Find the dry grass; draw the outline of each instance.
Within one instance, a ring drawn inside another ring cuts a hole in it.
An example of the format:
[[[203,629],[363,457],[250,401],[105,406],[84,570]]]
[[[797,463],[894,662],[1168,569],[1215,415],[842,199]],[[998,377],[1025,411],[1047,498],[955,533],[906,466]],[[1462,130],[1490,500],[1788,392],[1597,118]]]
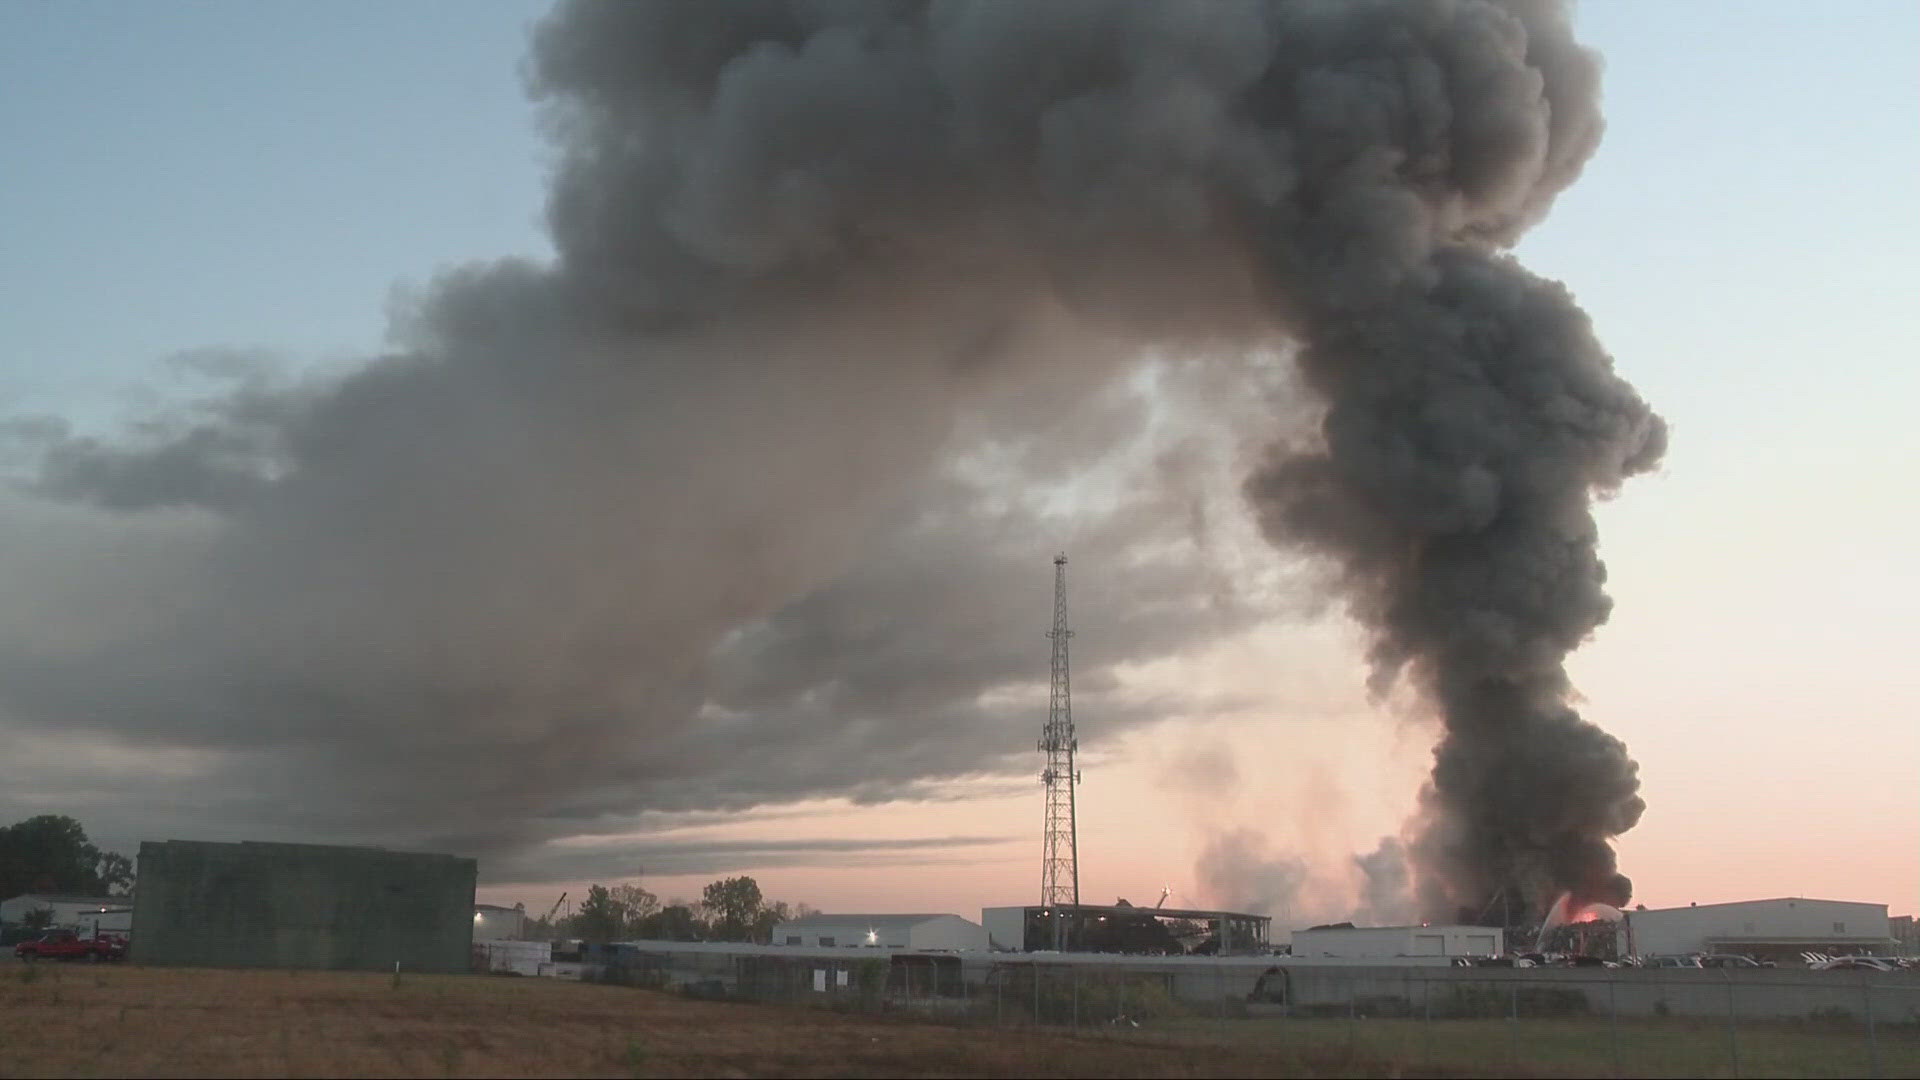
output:
[[[1405,1075],[1455,1074],[1554,1077],[1862,1077],[1906,1077],[1920,1076],[1920,1031],[1913,1023],[1881,1024],[1871,1044],[1863,1025],[1744,1020],[1734,1032],[1721,1020],[1628,1018],[1611,1025],[1605,1017],[1569,1019],[1423,1021],[1415,1019],[1212,1020],[1198,1017],[1164,1023],[1154,1035],[1160,1040],[1214,1045],[1283,1047],[1320,1070],[1337,1069],[1343,1052],[1354,1060],[1403,1064]]]
[[[1137,1031],[1093,1030],[1079,1036],[1058,1030],[952,1026],[837,1014],[812,1009],[715,1003],[626,988],[482,976],[402,976],[351,973],[148,969],[123,965],[0,965],[0,1077],[81,1076],[662,1076],[1037,1076],[1193,1077],[1198,1076],[1482,1076],[1733,1075],[1725,1026],[1701,1021],[1622,1021],[1617,1032],[1604,1019],[1501,1021],[1171,1019]],[[1744,1024],[1738,1039],[1741,1075],[1861,1075],[1873,1062],[1859,1025]],[[1883,1026],[1878,1043],[1881,1076],[1920,1076],[1920,1029],[1904,1024]]]
[[[847,1016],[805,1009],[698,1002],[662,993],[545,980],[468,976],[403,976],[356,973],[155,969],[121,966],[41,964],[30,981],[23,966],[0,966],[0,1076],[409,1076],[797,1076],[1084,1076],[1153,1077],[1387,1074],[1393,1066],[1346,1056],[1302,1073],[1299,1058],[1262,1047],[1130,1044],[1058,1033],[965,1028]]]

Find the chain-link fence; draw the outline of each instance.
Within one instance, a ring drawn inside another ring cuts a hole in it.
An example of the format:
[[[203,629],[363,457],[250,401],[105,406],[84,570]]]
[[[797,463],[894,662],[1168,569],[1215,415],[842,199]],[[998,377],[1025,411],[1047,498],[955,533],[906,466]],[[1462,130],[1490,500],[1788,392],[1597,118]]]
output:
[[[699,996],[922,1018],[944,1023],[1061,1029],[1103,1038],[1271,1049],[1414,1069],[1603,1076],[1920,1076],[1920,974],[1795,970],[1531,969],[1319,965],[1254,958],[1063,957],[1045,954],[863,954],[862,950],[660,952],[628,947],[604,957],[594,973],[602,979]]]

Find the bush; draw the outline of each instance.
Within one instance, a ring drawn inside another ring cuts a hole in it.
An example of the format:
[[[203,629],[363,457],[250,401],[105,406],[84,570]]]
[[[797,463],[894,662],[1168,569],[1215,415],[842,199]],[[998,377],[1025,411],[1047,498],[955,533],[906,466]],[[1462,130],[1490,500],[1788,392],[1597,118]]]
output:
[[[729,999],[724,983],[717,979],[684,982],[679,989],[683,996],[697,1000],[724,1001]]]
[[[1187,1015],[1188,1011],[1174,999],[1164,976],[1067,970],[1002,969],[1003,984],[1001,1006],[1009,1016],[1020,1016],[1051,1024],[1080,1024],[1131,1023]],[[1033,988],[1037,970],[1040,983],[1037,1004]]]
[[[1591,1010],[1590,1002],[1582,990],[1558,987],[1520,985],[1516,991],[1512,984],[1473,983],[1451,986],[1447,993],[1435,996],[1431,1009],[1435,1017],[1456,1018],[1503,1018],[1517,1014],[1521,1019],[1563,1018],[1588,1014]]]

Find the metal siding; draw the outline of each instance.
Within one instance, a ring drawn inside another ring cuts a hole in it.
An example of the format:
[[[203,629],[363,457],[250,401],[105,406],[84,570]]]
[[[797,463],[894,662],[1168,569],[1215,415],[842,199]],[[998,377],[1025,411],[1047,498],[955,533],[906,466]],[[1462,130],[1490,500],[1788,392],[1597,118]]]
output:
[[[462,972],[470,968],[475,861],[443,855],[410,854],[371,849],[282,844],[221,844],[169,841],[142,843],[133,935],[134,960],[159,965],[390,970],[395,963],[410,971]]]

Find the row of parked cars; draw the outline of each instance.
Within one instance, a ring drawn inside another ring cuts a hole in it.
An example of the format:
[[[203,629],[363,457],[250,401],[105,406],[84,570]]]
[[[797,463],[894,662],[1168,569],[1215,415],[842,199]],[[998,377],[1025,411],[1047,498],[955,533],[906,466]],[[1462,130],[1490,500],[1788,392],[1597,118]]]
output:
[[[1913,958],[1902,958],[1859,955],[1833,957],[1819,953],[1803,953],[1802,958],[1806,960],[1809,968],[1816,970],[1844,970],[1888,972],[1920,970],[1920,961]]]
[[[1682,968],[1697,969],[1706,968],[1739,969],[1773,968],[1777,965],[1771,960],[1759,960],[1739,954],[1688,954],[1684,955],[1659,955],[1630,959],[1635,966],[1654,968]]]
[[[1920,969],[1920,960],[1866,955],[1832,956],[1823,953],[1805,952],[1800,957],[1811,970],[1846,970],[1888,972]],[[1769,960],[1759,960],[1739,954],[1691,954],[1687,955],[1653,956],[1630,961],[1644,967],[1669,968],[1723,968],[1738,969],[1775,968],[1776,962]]]
[[[1499,957],[1455,958],[1454,966],[1501,967],[1598,967],[1611,968],[1632,967],[1662,969],[1749,969],[1776,968],[1776,962],[1737,954],[1700,953],[1679,955],[1632,956],[1614,960],[1571,954],[1519,953]],[[1804,953],[1800,956],[1812,970],[1845,970],[1891,972],[1920,969],[1920,959],[1870,956],[1830,956],[1818,953]]]

